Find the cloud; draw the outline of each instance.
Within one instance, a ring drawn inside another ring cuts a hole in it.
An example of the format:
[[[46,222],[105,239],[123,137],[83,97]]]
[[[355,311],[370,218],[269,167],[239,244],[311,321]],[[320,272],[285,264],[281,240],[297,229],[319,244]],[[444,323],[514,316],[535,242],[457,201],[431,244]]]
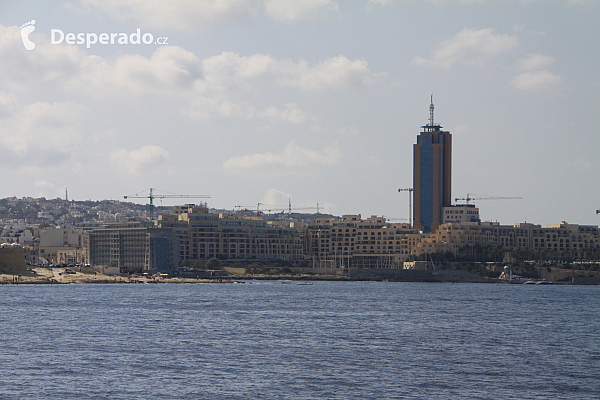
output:
[[[260,114],[262,116],[269,119],[273,122],[279,121],[283,121],[294,124],[300,124],[306,120],[306,116],[304,112],[298,108],[297,103],[288,103],[283,110],[281,110],[275,107],[270,107]]]
[[[328,88],[342,88],[369,84],[376,76],[369,70],[366,60],[351,60],[342,55],[324,59],[316,65],[311,67],[306,60],[293,61],[277,59],[269,55],[257,54],[250,56],[242,56],[229,52],[224,52],[220,55],[211,57],[203,61],[203,65],[206,82],[214,88],[224,89],[228,86],[235,85],[241,88],[253,79],[272,77],[279,86],[296,88],[305,91],[316,91]]]
[[[272,19],[279,21],[294,21],[311,17],[331,11],[339,11],[337,3],[330,0],[304,0],[300,1],[296,0],[265,0],[264,4],[265,8],[265,14]]]
[[[520,90],[538,90],[560,84],[562,80],[559,76],[547,70],[541,70],[539,71],[527,72],[517,75],[512,82],[513,87]]]
[[[14,93],[28,95],[35,89],[36,94],[45,93],[53,97],[60,96],[75,97],[81,100],[94,100],[145,101],[158,97],[169,103],[181,103],[181,113],[194,119],[231,118],[265,118],[297,124],[307,121],[307,116],[296,103],[257,105],[264,100],[256,98],[256,87],[264,86],[288,87],[303,91],[318,91],[330,89],[344,89],[367,84],[375,79],[365,60],[351,60],[342,55],[324,59],[313,65],[304,60],[279,59],[263,53],[246,56],[228,52],[202,59],[191,52],[176,46],[160,46],[148,57],[137,54],[123,54],[110,58],[87,54],[81,47],[70,45],[51,45],[48,38],[41,35],[36,42],[36,50],[28,52],[24,50],[16,27],[7,28],[0,25],[0,60],[6,61],[0,64],[0,85]]]
[[[522,59],[517,62],[517,66],[521,69],[527,71],[532,71],[537,70],[548,67],[550,65],[555,61],[552,57],[539,54],[529,54],[526,58]]]
[[[147,145],[135,150],[118,149],[114,151],[111,156],[113,163],[120,167],[125,168],[129,174],[137,175],[147,170],[155,169],[166,163],[170,158],[169,152],[159,146],[153,145]]]
[[[27,105],[20,103],[15,96],[0,92],[0,145],[3,162],[13,162],[31,166],[42,165],[57,165],[65,162],[72,152],[81,141],[80,126],[83,108],[73,103],[63,102],[48,103],[44,102],[37,102]]]
[[[499,0],[426,0],[430,3],[439,5],[470,4],[491,4]],[[420,2],[424,0],[369,0],[366,7],[370,8],[377,6],[384,7],[393,4],[403,2],[410,3]],[[590,5],[595,4],[596,0],[562,0],[569,5]],[[515,3],[520,3],[526,5],[538,2],[546,2],[549,0],[512,0]],[[500,0],[509,2],[510,0]]]
[[[116,20],[133,20],[139,22],[142,27],[157,29],[171,29],[183,31],[193,31],[211,29],[229,23],[250,20],[263,11],[265,16],[276,21],[290,22],[314,17],[338,11],[338,4],[331,0],[181,0],[175,1],[153,0],[79,0],[79,3],[67,3],[67,8],[87,12],[101,12]]]
[[[287,212],[289,207],[284,206],[289,204],[293,196],[280,190],[273,188],[268,189],[261,201],[261,203],[267,206],[272,205],[276,205],[281,206],[282,210],[284,207]]]
[[[36,195],[36,197],[42,197],[44,196],[48,198],[57,198],[65,195],[64,188],[58,188],[54,183],[43,180],[35,180],[34,184]]]
[[[260,9],[262,3],[258,0],[181,0],[175,1],[153,0],[80,0],[79,4],[83,9],[94,12],[102,12],[114,19],[121,20],[135,20],[140,22],[144,27],[182,30],[183,31],[212,28],[226,23],[251,19]],[[76,8],[71,3],[70,8]]]
[[[334,165],[339,163],[342,157],[341,153],[335,146],[331,145],[326,147],[322,150],[314,150],[301,147],[293,140],[283,151],[277,154],[269,153],[246,155],[232,158],[224,162],[223,166],[225,170],[232,172],[242,172],[251,169],[274,169],[281,168],[285,169],[306,168],[313,166],[326,165]]]
[[[104,90],[123,90],[130,94],[153,94],[157,93],[166,94],[191,92],[197,82],[203,80],[202,61],[192,53],[176,46],[161,46],[154,51],[150,58],[139,55],[132,55],[128,54],[122,55],[113,60],[95,58],[97,62],[92,66],[82,70],[79,80],[88,85],[93,85]]]
[[[377,6],[379,6],[384,7],[394,3],[394,0],[369,0],[367,4],[367,7],[370,8]]]
[[[560,84],[562,81],[561,77],[549,71],[547,68],[553,63],[554,59],[549,56],[538,54],[529,54],[524,58],[517,61],[516,65],[522,72],[519,74],[512,80],[511,85],[515,88],[521,90],[539,90]]]
[[[369,69],[366,60],[356,60],[352,61],[342,55],[326,59],[322,61],[314,67],[310,68],[303,62],[296,64],[289,64],[282,63],[278,71],[281,77],[276,80],[280,85],[294,87],[304,91],[317,91],[329,87],[339,88],[353,86],[361,86],[369,84],[372,80],[374,76]]]
[[[464,29],[456,35],[444,41],[437,46],[437,49],[430,58],[424,58],[420,56],[414,58],[413,62],[418,65],[430,65],[434,67],[443,67],[448,68],[458,63],[477,65],[482,65],[484,57],[498,54],[516,47],[518,43],[518,37],[505,34],[501,34],[495,33],[493,29],[483,29],[479,30],[469,29]]]

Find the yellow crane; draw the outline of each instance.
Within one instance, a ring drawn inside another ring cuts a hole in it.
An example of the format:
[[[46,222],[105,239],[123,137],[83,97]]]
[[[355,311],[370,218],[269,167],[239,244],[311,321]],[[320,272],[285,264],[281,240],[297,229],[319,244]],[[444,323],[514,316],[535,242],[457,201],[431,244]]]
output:
[[[210,195],[189,195],[167,194],[154,194],[154,188],[149,188],[149,195],[142,195],[136,194],[134,195],[124,196],[124,199],[133,198],[145,198],[149,199],[150,220],[154,219],[153,218],[154,208],[154,199],[175,198],[210,198]]]

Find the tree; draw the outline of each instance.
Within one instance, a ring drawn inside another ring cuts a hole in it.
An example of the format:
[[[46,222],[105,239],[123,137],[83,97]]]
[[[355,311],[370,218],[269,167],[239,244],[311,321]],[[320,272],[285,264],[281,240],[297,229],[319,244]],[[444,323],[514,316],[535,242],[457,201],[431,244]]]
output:
[[[212,270],[220,269],[221,261],[216,258],[212,258],[208,260],[205,265],[206,268]]]

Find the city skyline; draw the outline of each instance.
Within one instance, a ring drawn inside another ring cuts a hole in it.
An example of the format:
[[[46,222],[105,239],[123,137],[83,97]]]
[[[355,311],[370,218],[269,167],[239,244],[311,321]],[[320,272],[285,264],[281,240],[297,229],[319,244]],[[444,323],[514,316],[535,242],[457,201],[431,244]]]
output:
[[[600,6],[596,1],[576,0],[521,1],[407,0],[331,1],[240,0],[218,4],[206,1],[168,3],[158,1],[109,3],[93,0],[6,2],[0,6],[0,168],[0,197],[64,197],[67,186],[70,199],[119,199],[155,188],[169,193],[210,195],[209,206],[219,208],[262,204],[299,208],[320,206],[325,213],[375,215],[408,219],[408,196],[397,189],[412,186],[414,133],[427,121],[427,105],[433,92],[437,122],[453,135],[452,198],[475,193],[487,196],[520,196],[523,200],[476,201],[483,219],[512,224],[526,221],[544,225],[563,222],[595,225],[599,224],[600,192],[598,185],[600,138],[592,122],[600,101],[598,21]],[[126,35],[129,42],[67,44],[69,34],[100,39]],[[163,200],[165,205],[181,204],[181,200]],[[65,34],[61,44],[51,44],[61,34]],[[132,40],[139,31],[140,45]],[[155,42],[143,44],[150,34]]]

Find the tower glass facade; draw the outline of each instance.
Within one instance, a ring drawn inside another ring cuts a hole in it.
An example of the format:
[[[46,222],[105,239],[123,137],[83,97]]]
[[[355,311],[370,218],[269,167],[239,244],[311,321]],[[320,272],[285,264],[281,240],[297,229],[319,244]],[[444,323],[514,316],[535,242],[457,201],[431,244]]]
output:
[[[433,123],[433,102],[430,107],[431,113],[430,124],[423,126],[424,130],[420,133],[414,146],[413,186],[414,190],[414,228],[426,231],[435,231],[443,221],[443,207],[451,206],[451,168],[452,136],[449,132],[441,130],[441,126]]]

